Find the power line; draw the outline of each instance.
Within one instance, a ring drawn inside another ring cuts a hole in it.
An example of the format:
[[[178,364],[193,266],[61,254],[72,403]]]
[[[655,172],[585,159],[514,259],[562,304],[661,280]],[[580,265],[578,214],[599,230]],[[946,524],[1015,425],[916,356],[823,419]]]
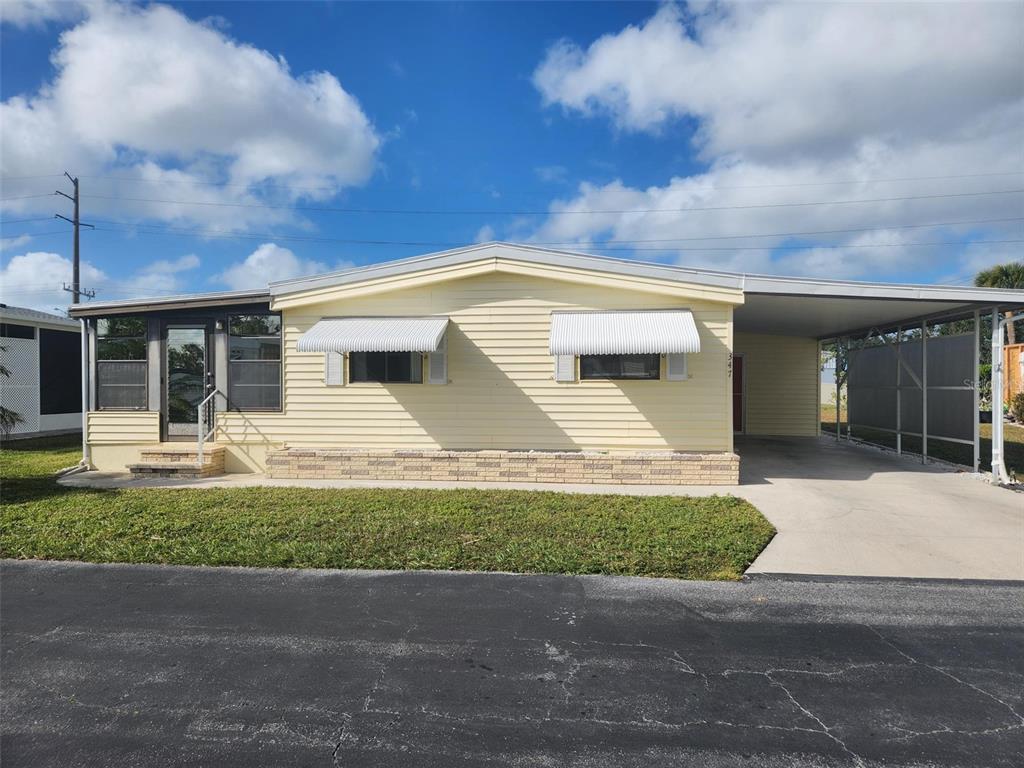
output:
[[[43,194],[39,194],[16,196],[0,198],[0,202],[5,202],[17,200],[29,199],[47,197],[51,197],[54,193],[45,193]]]
[[[801,250],[938,246],[1021,243],[1024,239],[999,239],[995,240],[972,240],[836,245],[812,245],[719,246],[697,247],[619,247],[615,245],[589,244],[582,246],[593,250],[610,251],[692,252],[715,251],[784,250]],[[234,239],[290,241],[314,243],[335,243],[394,246],[417,246],[455,248],[469,246],[467,242],[451,242],[367,240],[363,241],[295,236],[277,236],[269,234],[211,234],[205,236],[214,239]],[[155,236],[196,236],[191,232],[183,232],[167,229],[153,231],[97,227],[95,231]],[[539,243],[533,245],[557,245],[580,247],[579,242]]]
[[[143,224],[131,225],[109,220],[99,219],[99,224],[122,229],[111,229],[104,227],[104,231],[119,231],[152,234],[164,232],[193,236],[198,238],[290,240],[297,242],[332,243],[356,245],[399,245],[433,247],[461,247],[465,242],[440,241],[337,238],[311,235],[289,235],[266,232],[247,232],[220,233],[197,229],[155,224]],[[601,240],[606,245],[613,244],[618,245],[656,243],[691,242],[714,240],[797,237],[828,234],[841,234],[893,229],[906,229],[960,226],[1024,221],[1024,217],[1000,218],[950,221],[910,224],[892,224],[867,227],[824,230],[811,230],[749,234],[696,236],[680,238],[642,239],[614,239]],[[532,245],[553,246],[577,246],[579,241],[560,240],[556,241],[531,241]],[[145,232],[138,227],[150,229],[157,232]]]
[[[1002,177],[1024,175],[1023,171],[1014,171],[981,173],[866,179],[856,179],[829,181],[725,186],[713,185],[702,186],[701,189],[722,190],[813,187],[923,181]],[[159,179],[105,175],[83,176],[83,178],[98,179],[131,183],[144,183],[164,185],[170,184],[249,189],[257,188],[312,192],[337,192],[338,186],[302,186],[273,183],[237,183],[191,179]]]
[[[917,200],[959,198],[1024,193],[1024,189],[1012,189],[978,192],[937,194],[864,199],[778,203],[678,208],[583,210],[568,210],[430,209],[384,209],[318,206],[287,205],[268,203],[242,203],[159,199],[96,195],[92,194],[84,196],[91,199],[232,208],[278,209],[313,212],[376,214],[423,215],[541,215],[547,216],[570,215],[660,213],[682,213],[700,211],[779,208],[890,202]]]
[[[11,220],[0,220],[0,225],[4,225],[21,223],[25,223],[45,221],[52,221],[52,217],[37,217],[39,218],[34,218]]]

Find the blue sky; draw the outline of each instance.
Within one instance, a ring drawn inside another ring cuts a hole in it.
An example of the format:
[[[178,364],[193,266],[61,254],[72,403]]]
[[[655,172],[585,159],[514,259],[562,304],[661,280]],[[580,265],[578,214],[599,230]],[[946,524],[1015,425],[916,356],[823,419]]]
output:
[[[83,220],[98,223],[97,232],[83,232],[84,283],[104,299],[245,287],[272,279],[418,254],[488,238],[547,243],[623,257],[726,269],[873,280],[962,283],[978,268],[1019,257],[1024,231],[1024,188],[1024,82],[1018,31],[1024,21],[1021,4],[890,6],[584,4],[496,4],[191,3],[150,6],[37,2],[6,4],[0,30],[2,114],[0,301],[49,309],[65,303],[70,238],[49,215],[70,212],[63,198],[25,197],[67,188],[58,175],[67,170],[82,176]],[[309,208],[390,209],[400,213],[316,211]]]

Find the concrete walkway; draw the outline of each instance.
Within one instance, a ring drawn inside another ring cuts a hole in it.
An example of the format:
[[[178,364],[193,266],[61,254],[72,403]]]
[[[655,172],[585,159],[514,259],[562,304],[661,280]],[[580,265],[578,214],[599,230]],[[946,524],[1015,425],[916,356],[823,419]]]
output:
[[[607,494],[663,495],[692,495],[731,494],[750,500],[777,528],[778,534],[747,572],[887,577],[1024,580],[1024,494],[990,486],[978,478],[940,466],[923,466],[915,460],[867,447],[836,442],[828,438],[743,438],[736,442],[741,457],[741,486],[560,485],[535,483],[480,483],[314,480],[271,480],[262,475],[232,475],[198,480],[134,479],[130,475],[88,472],[60,480],[65,485],[108,488],[229,487],[298,487],[321,488],[392,487],[513,489]]]

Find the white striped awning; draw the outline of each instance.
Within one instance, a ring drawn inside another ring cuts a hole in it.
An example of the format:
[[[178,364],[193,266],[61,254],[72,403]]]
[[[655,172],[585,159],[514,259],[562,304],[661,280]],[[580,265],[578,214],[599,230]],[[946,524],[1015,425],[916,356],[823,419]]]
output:
[[[591,311],[556,311],[551,314],[550,351],[552,355],[630,354],[653,354],[696,353],[700,351],[700,340],[692,314],[688,309],[669,310]]]
[[[300,337],[297,343],[297,352],[435,352],[441,347],[449,321],[449,317],[351,317],[322,319]]]

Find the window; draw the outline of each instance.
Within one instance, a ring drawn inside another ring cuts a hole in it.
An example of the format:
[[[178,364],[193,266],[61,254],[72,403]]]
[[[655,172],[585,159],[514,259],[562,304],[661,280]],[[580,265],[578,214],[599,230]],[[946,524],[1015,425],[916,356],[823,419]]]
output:
[[[31,339],[35,339],[35,328],[32,326],[27,326],[18,324],[4,323],[0,323],[0,336],[10,338]]]
[[[240,410],[281,410],[282,348],[281,318],[277,315],[231,315],[228,321],[228,398],[231,406]]]
[[[98,320],[96,328],[96,372],[97,376],[96,387],[97,406],[101,409],[147,409],[147,320],[143,317],[118,317]]]
[[[415,352],[353,352],[349,354],[350,382],[411,383],[422,383],[422,354]]]
[[[618,355],[580,355],[580,378],[584,380],[593,379],[660,379],[660,354],[620,354]]]

